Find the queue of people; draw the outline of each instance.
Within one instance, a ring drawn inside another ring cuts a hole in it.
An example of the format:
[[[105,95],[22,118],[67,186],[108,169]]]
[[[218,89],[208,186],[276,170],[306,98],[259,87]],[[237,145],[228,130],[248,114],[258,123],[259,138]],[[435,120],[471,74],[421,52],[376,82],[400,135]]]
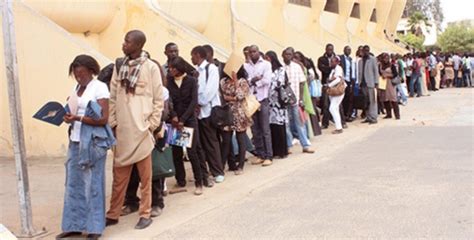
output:
[[[280,57],[273,51],[262,52],[256,44],[243,48],[244,64],[230,73],[223,70],[227,64],[214,59],[212,46],[195,46],[190,53],[192,65],[181,58],[177,43],[168,43],[164,50],[167,60],[162,66],[144,50],[146,35],[138,29],[126,33],[122,47],[124,55],[101,71],[96,60],[87,55],[78,55],[70,65],[69,73],[78,81],[68,99],[68,112],[63,120],[70,124],[69,143],[66,166],[66,185],[61,233],[56,238],[64,238],[86,233],[88,239],[98,239],[106,227],[117,224],[120,217],[138,211],[139,217],[135,229],[145,229],[163,212],[165,195],[187,191],[185,161],[190,161],[194,182],[194,195],[199,196],[208,188],[225,181],[225,175],[232,171],[235,175],[243,175],[247,152],[255,155],[249,163],[266,167],[272,166],[274,159],[287,159],[293,145],[299,143],[304,154],[315,154],[311,140],[334,122],[333,134],[340,134],[359,116],[363,123],[377,124],[379,113],[386,113],[385,119],[401,119],[400,105],[407,105],[408,97],[428,95],[428,90],[436,91],[451,84],[472,86],[472,58],[419,53],[403,56],[384,53],[377,57],[373,56],[369,46],[360,46],[353,57],[351,47],[345,46],[342,56],[336,55],[332,44],[327,44],[324,54],[317,60],[317,68],[311,59],[290,47],[283,50]],[[171,148],[176,182],[168,191],[165,177],[155,177],[151,151],[162,154],[166,148]],[[167,123],[177,130],[194,129],[190,147],[169,146],[164,142]],[[105,163],[108,149],[113,149],[113,182],[109,210],[105,210]],[[232,116],[230,122],[217,124],[213,117],[218,111]],[[249,114],[249,97],[255,98],[258,109]],[[136,196],[139,187],[140,197]]]

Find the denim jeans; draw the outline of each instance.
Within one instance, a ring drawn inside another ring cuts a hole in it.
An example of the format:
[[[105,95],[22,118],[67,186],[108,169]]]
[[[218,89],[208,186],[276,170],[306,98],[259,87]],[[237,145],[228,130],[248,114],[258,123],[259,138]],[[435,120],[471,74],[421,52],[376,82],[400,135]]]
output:
[[[90,167],[81,167],[79,163],[79,143],[70,142],[68,151],[67,162],[65,163],[66,171],[66,177],[63,214],[62,219],[62,232],[86,232],[90,234],[102,234],[105,227],[105,164],[107,149],[95,146],[91,146],[90,152],[95,164]]]
[[[288,107],[289,123],[287,126],[287,142],[288,146],[292,146],[291,141],[292,143],[293,137],[293,132],[297,133],[297,137],[299,140],[303,148],[309,147],[310,145],[304,123],[302,121],[300,117],[299,108],[298,104],[293,106]]]
[[[238,143],[235,132],[232,136],[232,151],[235,157],[236,156],[239,154],[239,148]],[[249,152],[255,151],[255,147],[253,146],[252,142],[246,133],[245,134],[244,138],[246,149],[246,151]]]
[[[421,84],[420,80],[421,76],[418,74],[413,73],[412,76],[410,83],[410,87],[409,92],[410,90],[410,95],[413,96],[415,92],[415,83],[417,87],[417,92],[420,96],[421,94]]]
[[[403,90],[402,84],[398,84],[396,87],[396,89],[399,93],[400,98],[402,102],[406,102],[407,100],[407,96],[406,96],[404,91]]]

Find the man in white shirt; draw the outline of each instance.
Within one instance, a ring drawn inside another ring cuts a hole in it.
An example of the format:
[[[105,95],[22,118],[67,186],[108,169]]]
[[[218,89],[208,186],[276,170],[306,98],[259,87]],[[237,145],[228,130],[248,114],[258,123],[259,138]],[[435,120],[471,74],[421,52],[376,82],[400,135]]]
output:
[[[462,64],[462,60],[460,56],[459,56],[456,52],[452,58],[453,62],[454,76],[454,82],[457,88],[462,86],[462,79],[459,79],[458,74],[459,71]]]
[[[260,104],[260,108],[253,116],[253,121],[254,123],[251,128],[253,137],[252,139],[256,150],[257,159],[251,163],[255,165],[262,164],[262,166],[268,166],[272,164],[273,153],[269,119],[270,115],[270,109],[268,95],[269,97],[269,91],[272,75],[271,64],[263,59],[260,54],[258,46],[253,45],[248,48],[249,61],[244,64],[244,67],[248,74],[248,78],[251,92],[255,95]]]
[[[303,153],[314,153],[314,150],[309,148],[310,145],[304,123],[301,120],[299,113],[299,103],[302,98],[301,90],[300,85],[306,81],[306,77],[301,66],[293,61],[294,52],[292,48],[287,48],[282,52],[282,56],[284,61],[285,72],[288,82],[296,97],[296,104],[288,107],[289,120],[289,124],[287,124],[287,132],[288,144],[293,140],[292,132],[297,133],[297,138],[299,139],[300,143],[303,148]]]
[[[220,145],[217,136],[217,130],[210,120],[211,112],[213,107],[221,105],[219,94],[219,79],[218,68],[213,64],[208,63],[206,60],[207,55],[205,49],[201,46],[197,46],[191,50],[191,58],[192,62],[196,67],[199,74],[198,79],[198,100],[199,110],[198,119],[200,143],[201,151],[199,150],[201,157],[206,159],[208,163],[210,172],[215,178],[216,183],[220,183],[224,181],[224,172],[221,157]]]

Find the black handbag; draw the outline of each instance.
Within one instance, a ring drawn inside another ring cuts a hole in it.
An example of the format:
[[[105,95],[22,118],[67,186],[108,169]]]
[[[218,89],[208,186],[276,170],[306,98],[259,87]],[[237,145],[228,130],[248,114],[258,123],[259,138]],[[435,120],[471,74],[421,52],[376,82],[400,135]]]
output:
[[[285,84],[280,86],[277,88],[278,92],[278,98],[280,105],[284,107],[291,106],[295,105],[297,103],[296,96],[292,89],[291,88],[287,74],[285,73]]]
[[[217,128],[221,129],[227,126],[232,126],[233,124],[233,115],[232,110],[229,104],[224,104],[222,105],[213,107],[211,111],[211,123]]]

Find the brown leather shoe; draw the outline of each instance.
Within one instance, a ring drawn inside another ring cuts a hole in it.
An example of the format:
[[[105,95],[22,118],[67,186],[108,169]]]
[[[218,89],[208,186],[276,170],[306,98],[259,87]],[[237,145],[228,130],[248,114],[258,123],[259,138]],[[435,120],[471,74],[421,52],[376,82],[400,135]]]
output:
[[[169,189],[169,194],[174,194],[184,192],[185,192],[188,190],[184,187],[182,187],[178,185],[175,185],[170,191]]]
[[[315,150],[308,148],[303,148],[303,151],[301,152],[306,153],[312,154],[315,153]]]
[[[341,129],[336,130],[332,131],[332,134],[339,134],[343,133],[343,130]]]

